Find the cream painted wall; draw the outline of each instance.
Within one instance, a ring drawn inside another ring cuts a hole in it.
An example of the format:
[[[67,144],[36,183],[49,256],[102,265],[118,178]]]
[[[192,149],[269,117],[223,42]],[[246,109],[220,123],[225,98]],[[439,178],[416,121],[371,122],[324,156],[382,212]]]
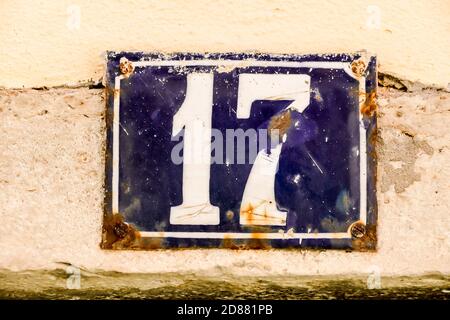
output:
[[[450,71],[450,1],[396,1],[385,0],[361,1],[356,0],[338,1],[287,0],[225,1],[153,1],[81,0],[61,1],[1,0],[0,5],[0,63],[2,72],[0,87],[36,87],[40,86],[73,85],[91,80],[98,81],[102,76],[105,50],[120,50],[216,52],[239,51],[257,51],[279,53],[289,53],[346,52],[366,49],[379,55],[380,70],[414,81],[418,80],[426,84],[448,87]]]

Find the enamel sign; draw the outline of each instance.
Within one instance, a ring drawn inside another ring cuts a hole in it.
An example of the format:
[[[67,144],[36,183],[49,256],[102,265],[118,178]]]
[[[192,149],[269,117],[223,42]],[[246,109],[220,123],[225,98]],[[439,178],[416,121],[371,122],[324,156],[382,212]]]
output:
[[[107,55],[106,95],[107,100],[106,190],[102,245],[106,249],[139,249],[205,247],[228,248],[275,248],[294,247],[372,250],[376,248],[375,142],[376,126],[376,58],[365,53],[330,55],[196,54],[155,54],[111,52]]]

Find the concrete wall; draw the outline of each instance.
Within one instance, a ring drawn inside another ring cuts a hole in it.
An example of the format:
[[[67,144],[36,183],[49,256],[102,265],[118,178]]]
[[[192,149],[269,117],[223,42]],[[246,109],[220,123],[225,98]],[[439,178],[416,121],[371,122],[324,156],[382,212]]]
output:
[[[370,268],[379,268],[383,274],[404,275],[432,272],[450,273],[450,181],[449,148],[450,94],[446,89],[449,81],[450,67],[449,19],[450,5],[447,1],[345,1],[327,1],[319,6],[315,1],[229,1],[220,3],[205,1],[95,1],[35,1],[2,1],[0,5],[0,61],[2,69],[0,101],[0,267],[15,270],[58,267],[62,261],[90,269],[116,270],[127,272],[192,272],[205,274],[268,275],[304,274],[313,275],[366,273]],[[376,253],[349,253],[340,251],[252,250],[162,250],[149,252],[105,251],[100,249],[103,192],[104,102],[103,89],[90,89],[85,85],[102,80],[105,50],[188,51],[254,51],[290,53],[346,52],[366,49],[379,55],[381,71],[406,79],[403,83],[388,81],[383,83],[411,91],[405,92],[390,88],[379,88],[379,141],[377,149],[379,157],[378,191],[379,207],[379,244]],[[30,87],[64,86],[36,91]],[[415,81],[434,87],[425,89]]]

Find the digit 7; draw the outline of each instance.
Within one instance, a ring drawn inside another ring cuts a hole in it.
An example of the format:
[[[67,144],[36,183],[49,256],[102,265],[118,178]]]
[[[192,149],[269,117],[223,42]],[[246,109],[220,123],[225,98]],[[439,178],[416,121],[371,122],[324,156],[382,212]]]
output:
[[[282,148],[283,143],[286,139],[286,133],[281,137],[283,142],[270,149],[270,155],[264,150],[259,151],[252,168],[244,190],[240,208],[240,225],[265,225],[286,226],[287,213],[277,209],[275,197],[275,177]],[[295,110],[301,113],[309,105],[310,89],[310,76],[301,74],[240,74],[239,79],[238,98],[237,117],[241,119],[249,118],[252,104],[254,100],[293,100],[286,108]]]

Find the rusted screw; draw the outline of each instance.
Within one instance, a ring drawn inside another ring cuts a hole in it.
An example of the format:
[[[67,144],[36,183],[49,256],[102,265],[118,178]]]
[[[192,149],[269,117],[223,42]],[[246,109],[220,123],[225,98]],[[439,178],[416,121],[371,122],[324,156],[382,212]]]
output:
[[[127,58],[123,57],[120,59],[119,68],[121,73],[126,77],[130,76],[134,70],[134,66],[133,65]]]
[[[364,224],[359,222],[354,224],[353,225],[350,231],[352,236],[355,238],[360,238],[364,236],[366,232],[366,228]]]
[[[121,239],[125,238],[128,233],[128,225],[124,223],[118,223],[114,226],[113,230],[114,234],[119,238]]]
[[[232,220],[234,216],[234,212],[232,210],[228,210],[226,213],[226,216],[228,220]]]
[[[355,76],[360,77],[364,74],[366,69],[366,65],[364,61],[360,59],[356,60],[351,63],[351,69]]]

